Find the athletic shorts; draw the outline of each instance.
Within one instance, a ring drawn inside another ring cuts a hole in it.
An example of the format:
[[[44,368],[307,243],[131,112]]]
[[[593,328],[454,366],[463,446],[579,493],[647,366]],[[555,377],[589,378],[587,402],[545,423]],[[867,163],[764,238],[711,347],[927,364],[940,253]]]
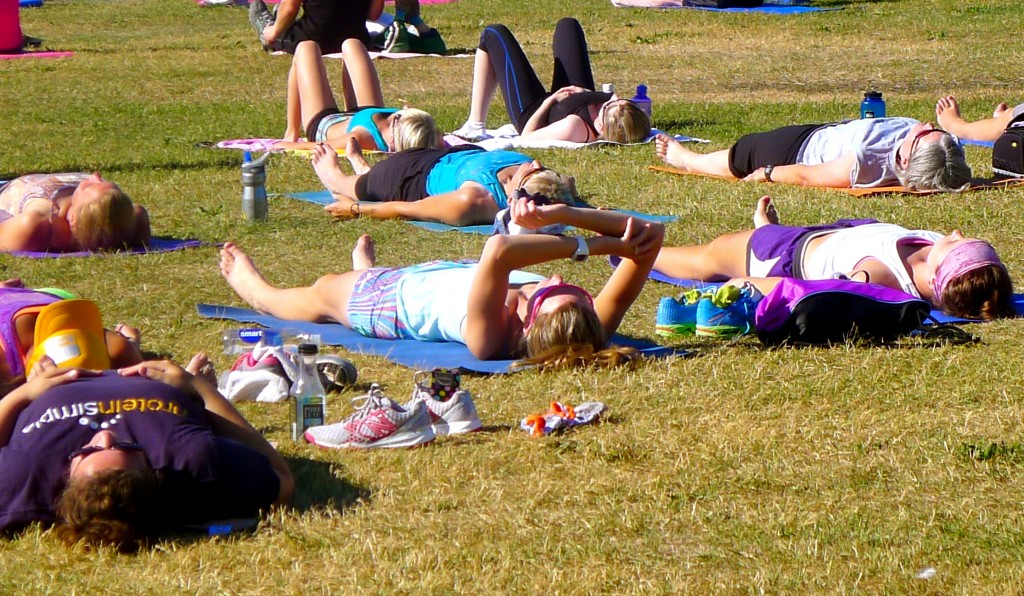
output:
[[[350,326],[353,330],[366,337],[382,339],[402,339],[397,318],[397,283],[404,273],[402,269],[386,268],[370,268],[361,274],[355,284],[347,306],[347,312]]]
[[[741,179],[753,172],[768,165],[787,165],[794,164],[804,143],[811,134],[823,125],[797,125],[785,127],[766,132],[749,134],[742,137],[729,149],[729,169],[733,176]]]
[[[330,107],[322,110],[315,115],[309,122],[306,128],[305,132],[307,140],[311,142],[325,142],[328,129],[336,124],[344,122],[351,118],[351,113],[341,112],[337,107]]]
[[[749,240],[746,270],[747,275],[753,277],[788,277],[803,279],[802,264],[807,243],[812,239],[839,229],[849,228],[878,222],[872,219],[842,219],[834,223],[814,226],[787,226],[776,224],[769,224],[755,229]]]

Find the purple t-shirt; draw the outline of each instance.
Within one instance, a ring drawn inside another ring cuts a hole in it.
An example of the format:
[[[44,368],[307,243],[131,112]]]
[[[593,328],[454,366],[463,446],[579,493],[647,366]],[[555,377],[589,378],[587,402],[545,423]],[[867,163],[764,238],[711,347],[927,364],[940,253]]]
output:
[[[183,523],[199,523],[219,519],[251,517],[277,499],[280,481],[266,456],[233,440],[216,436],[206,421],[202,406],[173,387],[157,381],[108,373],[101,377],[80,379],[49,390],[19,413],[9,445],[0,450],[0,529],[16,529],[35,521],[54,523],[56,502],[66,484],[69,453],[88,443],[97,432],[106,428],[115,432],[120,440],[139,442],[153,468],[164,473],[166,488],[181,506],[167,517]]]

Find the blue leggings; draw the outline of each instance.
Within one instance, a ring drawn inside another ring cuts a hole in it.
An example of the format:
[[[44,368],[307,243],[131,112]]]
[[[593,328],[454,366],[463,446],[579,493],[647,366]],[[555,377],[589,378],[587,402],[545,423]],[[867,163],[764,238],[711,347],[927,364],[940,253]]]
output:
[[[550,92],[545,89],[517,40],[505,25],[498,24],[490,25],[482,32],[478,48],[487,52],[503,96],[509,118],[520,132],[541,103],[554,92],[564,87],[574,85],[593,91],[595,86],[585,36],[581,26],[575,18],[563,18],[556,25],[553,42],[554,67]]]

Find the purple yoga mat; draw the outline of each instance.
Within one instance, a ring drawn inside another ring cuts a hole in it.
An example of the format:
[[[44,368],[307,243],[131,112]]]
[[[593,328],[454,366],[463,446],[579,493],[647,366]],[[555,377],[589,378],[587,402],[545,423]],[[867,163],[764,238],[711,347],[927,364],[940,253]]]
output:
[[[74,55],[74,52],[66,51],[28,51],[26,52],[11,54],[0,54],[0,60],[9,60],[27,58],[59,58],[70,57]]]
[[[194,248],[208,244],[198,240],[185,240],[169,238],[153,238],[148,248],[133,249],[129,251],[111,252],[93,252],[85,251],[61,253],[57,253],[22,251],[11,251],[6,253],[14,256],[32,258],[51,258],[97,256],[105,256],[129,254],[140,254],[177,251],[190,248]]]

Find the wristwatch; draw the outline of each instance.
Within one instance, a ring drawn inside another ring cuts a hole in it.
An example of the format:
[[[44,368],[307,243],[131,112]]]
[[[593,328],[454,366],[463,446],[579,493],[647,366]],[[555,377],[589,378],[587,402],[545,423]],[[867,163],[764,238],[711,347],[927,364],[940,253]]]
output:
[[[575,238],[577,242],[577,247],[574,253],[571,257],[571,260],[575,262],[583,262],[589,257],[589,248],[586,240],[583,236],[577,235]]]
[[[772,182],[771,174],[774,169],[775,165],[774,164],[770,164],[766,166],[765,165],[764,169],[765,181]]]

